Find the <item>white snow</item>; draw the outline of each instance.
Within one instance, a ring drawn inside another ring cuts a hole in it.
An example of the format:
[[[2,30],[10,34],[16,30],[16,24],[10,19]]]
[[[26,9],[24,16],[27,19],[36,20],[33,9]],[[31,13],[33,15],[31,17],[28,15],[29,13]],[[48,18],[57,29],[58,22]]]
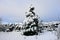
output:
[[[38,35],[32,36],[25,36],[20,34],[22,33],[18,32],[7,32],[9,33],[5,32],[0,32],[0,40],[57,40],[57,35],[56,37],[55,32],[46,32],[42,33],[37,36]]]

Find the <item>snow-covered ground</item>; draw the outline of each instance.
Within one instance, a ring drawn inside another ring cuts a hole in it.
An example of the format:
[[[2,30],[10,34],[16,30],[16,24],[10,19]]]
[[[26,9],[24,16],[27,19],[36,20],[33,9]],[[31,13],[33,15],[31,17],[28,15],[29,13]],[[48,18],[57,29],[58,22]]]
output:
[[[57,40],[57,37],[55,32],[46,32],[42,33],[37,36],[38,35],[30,36],[25,36],[20,34],[22,33],[18,32],[0,32],[0,40]]]

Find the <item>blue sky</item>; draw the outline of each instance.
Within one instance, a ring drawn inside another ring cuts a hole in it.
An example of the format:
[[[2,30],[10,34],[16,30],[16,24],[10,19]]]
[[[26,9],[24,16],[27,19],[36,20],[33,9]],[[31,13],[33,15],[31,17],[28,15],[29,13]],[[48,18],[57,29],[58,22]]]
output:
[[[1,21],[5,22],[9,22],[13,23],[18,22],[23,22],[23,21],[25,18],[25,12],[28,11],[29,8],[32,3],[35,8],[35,12],[40,18],[41,19],[44,21],[58,21],[60,18],[57,17],[60,17],[60,0],[0,0],[0,16],[3,20]]]

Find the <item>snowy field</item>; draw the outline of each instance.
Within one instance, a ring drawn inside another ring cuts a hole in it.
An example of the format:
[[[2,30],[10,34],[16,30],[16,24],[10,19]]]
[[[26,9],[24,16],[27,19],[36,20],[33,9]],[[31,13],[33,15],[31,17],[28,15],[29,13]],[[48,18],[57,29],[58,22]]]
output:
[[[41,33],[37,36],[38,35],[30,36],[25,36],[20,34],[22,33],[18,32],[7,32],[9,33],[5,32],[0,32],[0,40],[57,40],[56,32],[47,32]]]

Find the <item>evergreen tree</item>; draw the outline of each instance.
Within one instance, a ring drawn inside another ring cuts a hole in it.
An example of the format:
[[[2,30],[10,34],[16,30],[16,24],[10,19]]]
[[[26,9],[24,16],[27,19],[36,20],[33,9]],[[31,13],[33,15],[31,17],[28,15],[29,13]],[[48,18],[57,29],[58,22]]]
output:
[[[32,6],[28,12],[26,12],[26,18],[24,22],[24,24],[25,28],[24,26],[25,32],[22,34],[27,35],[33,35],[38,34],[39,29],[38,22],[39,24],[38,16],[35,14],[34,9],[36,8],[33,7]]]

